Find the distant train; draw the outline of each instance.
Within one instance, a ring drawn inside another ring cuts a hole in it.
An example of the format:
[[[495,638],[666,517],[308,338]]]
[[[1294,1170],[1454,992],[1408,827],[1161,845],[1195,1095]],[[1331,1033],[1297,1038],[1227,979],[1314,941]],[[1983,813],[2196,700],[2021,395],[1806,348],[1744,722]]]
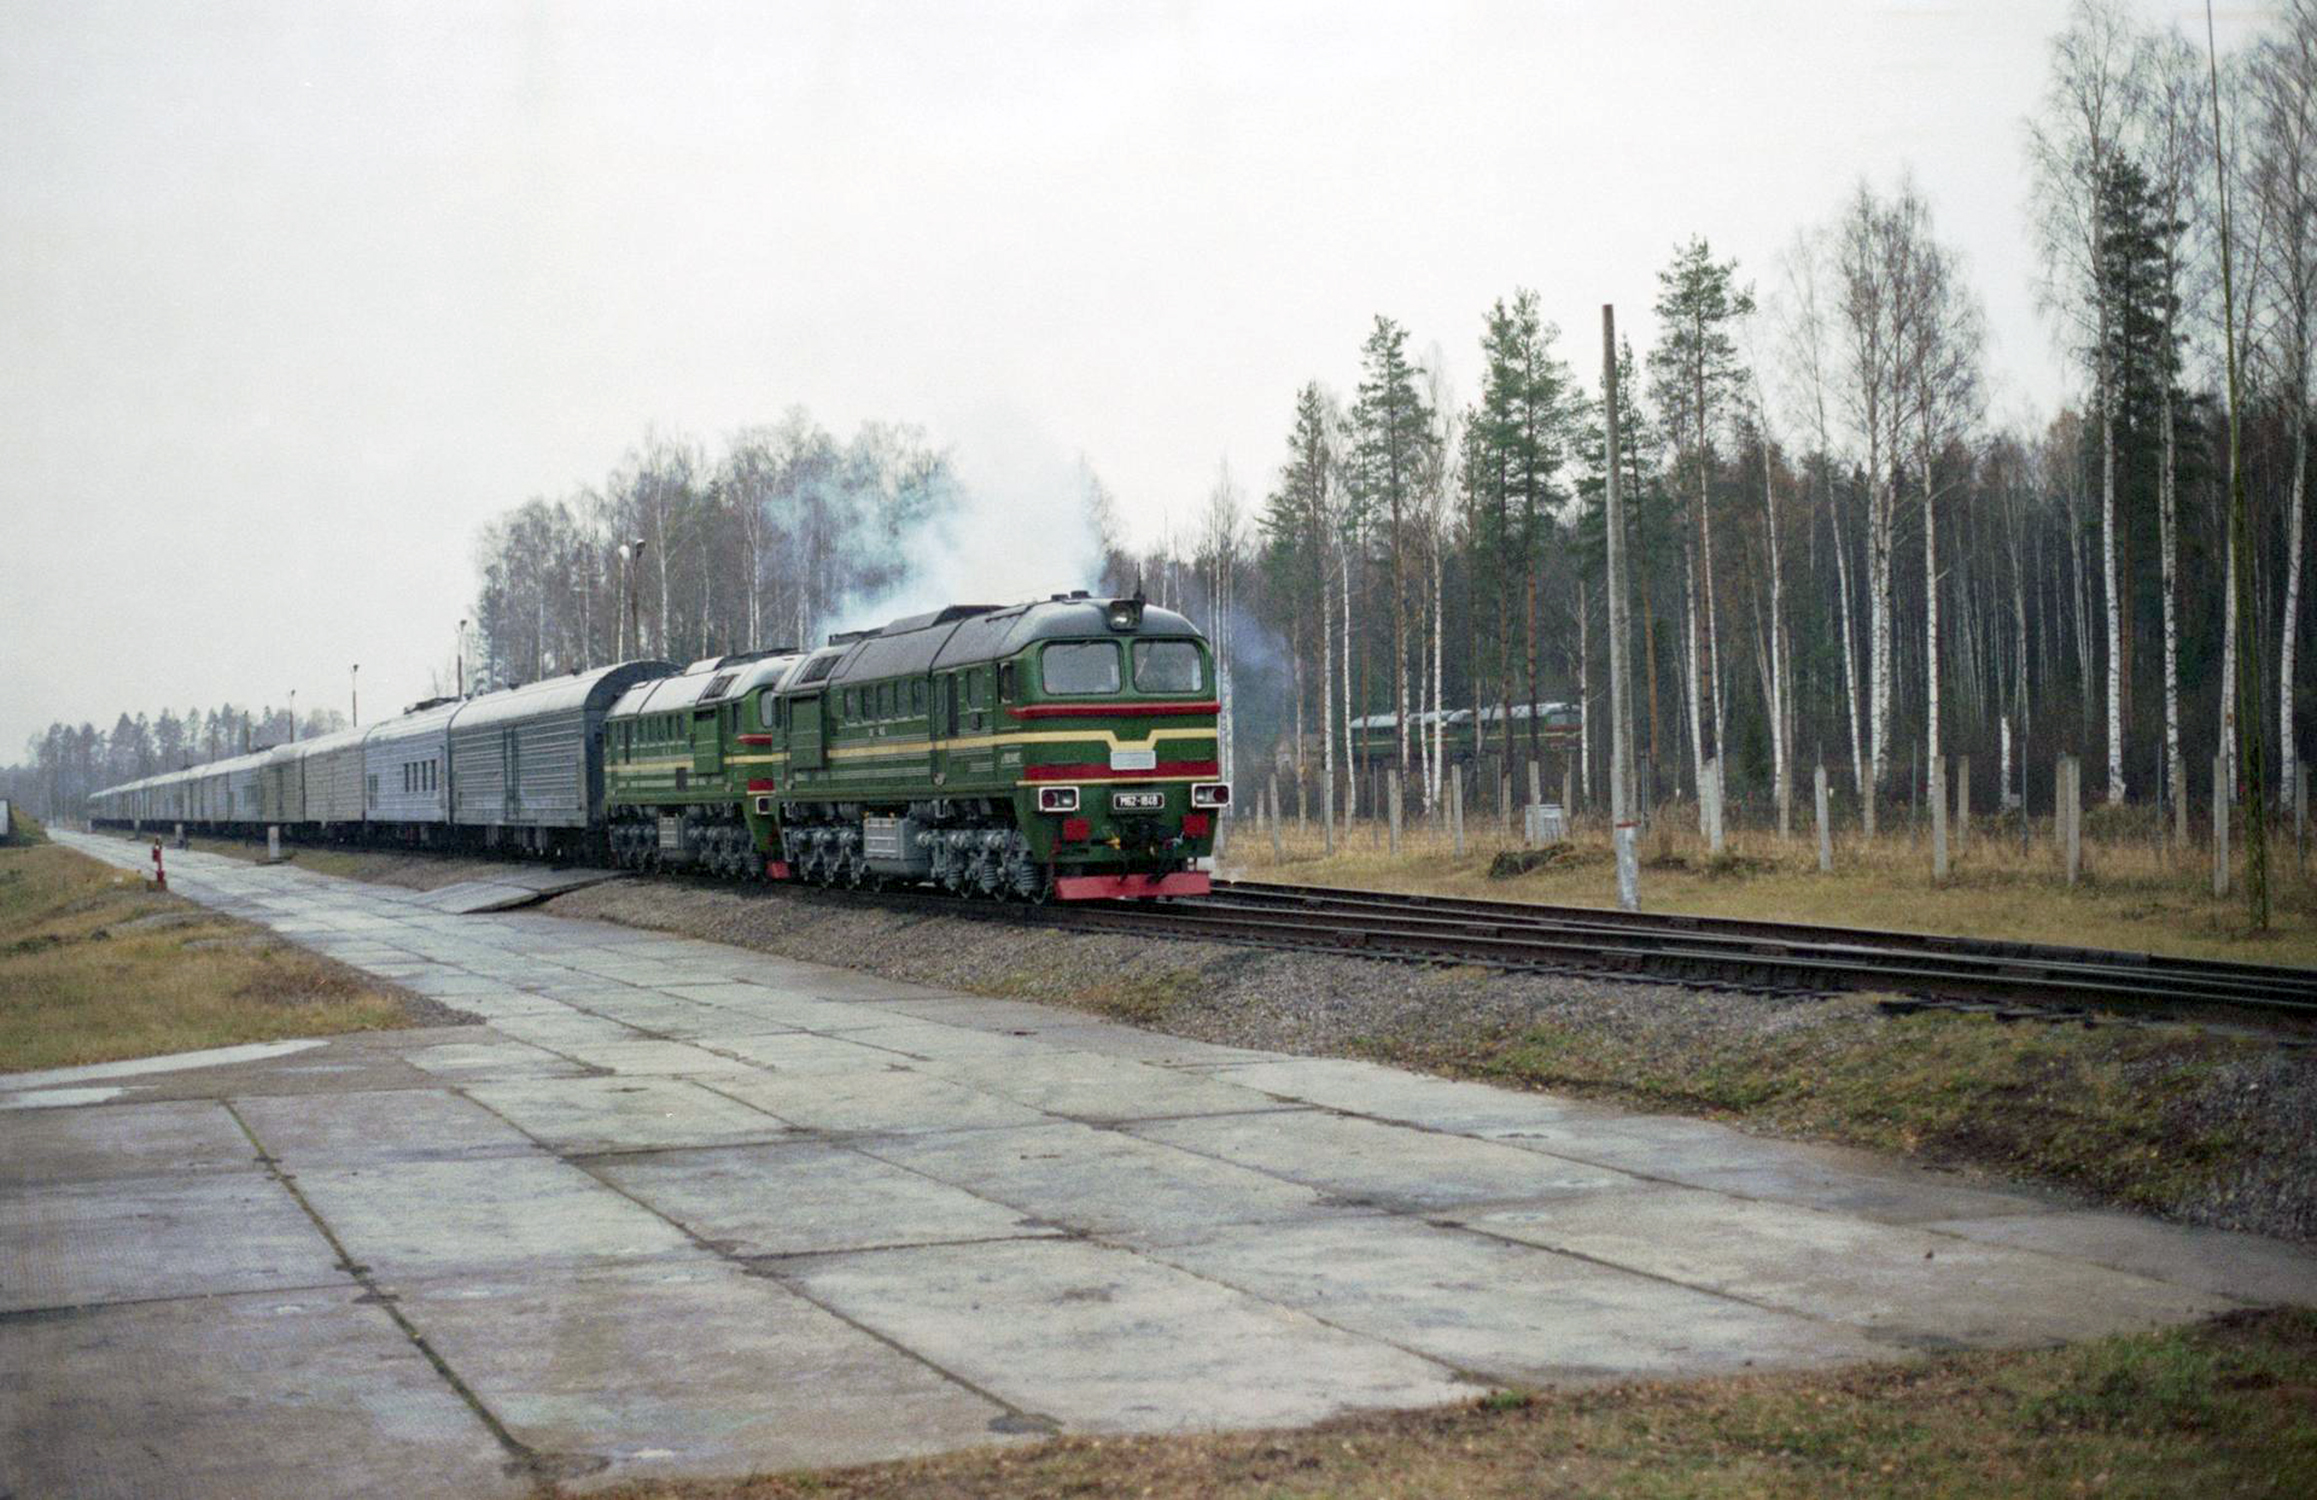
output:
[[[1478,754],[1498,752],[1503,747],[1506,709],[1501,705],[1490,705],[1478,711],[1463,708],[1442,714],[1426,712],[1410,716],[1410,756],[1416,755],[1415,737],[1420,734],[1429,740],[1438,724],[1444,759],[1449,765],[1470,765]],[[1530,719],[1537,720],[1537,745],[1545,751],[1575,751],[1582,739],[1583,719],[1578,705],[1561,702],[1511,705],[1512,753],[1517,757],[1528,752]],[[1385,713],[1352,719],[1350,727],[1351,756],[1355,764],[1365,767],[1396,763],[1399,756],[1399,722],[1397,714]]]
[[[1215,819],[1231,798],[1218,769],[1216,673],[1207,641],[1185,618],[1135,598],[1099,600],[1081,591],[1014,606],[960,605],[833,637],[820,650],[775,649],[694,662],[632,661],[475,696],[425,701],[389,721],[108,788],[89,798],[96,826],[254,834],[275,825],[292,839],[413,847],[503,850],[661,870],[851,886],[922,882],[962,895],[1031,901],[1205,894]]]

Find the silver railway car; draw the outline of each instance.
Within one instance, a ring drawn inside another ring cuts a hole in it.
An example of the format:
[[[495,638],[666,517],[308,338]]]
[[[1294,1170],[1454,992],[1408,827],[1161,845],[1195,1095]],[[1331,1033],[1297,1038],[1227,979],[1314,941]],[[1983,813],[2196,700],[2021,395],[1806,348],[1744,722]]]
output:
[[[346,834],[358,831],[365,815],[364,780],[364,742],[368,731],[354,729],[318,737],[300,744],[304,784],[304,820],[326,833]]]
[[[602,819],[602,724],[610,709],[632,685],[679,672],[674,663],[637,661],[542,681],[470,700],[450,723],[452,823],[484,831],[486,842],[538,849],[567,846]]]
[[[361,754],[364,815],[370,823],[398,827],[403,836],[433,842],[426,830],[439,830],[446,824],[450,786],[448,727],[464,703],[456,699],[424,702],[410,712],[372,727],[363,742]]]
[[[262,754],[258,771],[258,820],[268,824],[295,825],[305,821],[303,768],[304,742],[293,742],[273,747]]]

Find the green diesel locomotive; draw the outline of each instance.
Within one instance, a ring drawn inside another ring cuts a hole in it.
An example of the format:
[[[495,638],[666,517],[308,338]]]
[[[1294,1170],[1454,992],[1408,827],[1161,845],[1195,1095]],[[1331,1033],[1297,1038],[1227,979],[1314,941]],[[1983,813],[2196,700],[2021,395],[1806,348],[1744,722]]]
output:
[[[827,885],[931,884],[961,895],[1030,900],[1205,894],[1209,877],[1194,865],[1212,852],[1215,817],[1230,799],[1218,770],[1216,673],[1207,644],[1187,619],[1137,598],[1096,600],[1082,591],[1012,607],[960,605],[833,637],[825,648],[712,659],[628,690],[605,719],[604,798],[612,857],[629,868],[689,868],[736,878],[796,879]]]

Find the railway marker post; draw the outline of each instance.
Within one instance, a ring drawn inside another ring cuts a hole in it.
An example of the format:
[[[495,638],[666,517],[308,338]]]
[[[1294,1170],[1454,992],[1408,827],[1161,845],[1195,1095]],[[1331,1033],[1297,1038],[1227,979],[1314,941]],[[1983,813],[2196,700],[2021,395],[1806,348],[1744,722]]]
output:
[[[2213,789],[2212,891],[2215,898],[2224,898],[2228,894],[2230,881],[2228,756],[2225,750],[2215,756]]]
[[[1542,802],[1542,767],[1539,759],[1532,758],[1527,762],[1528,802],[1531,806]]]
[[[2060,843],[2067,885],[2077,884],[2080,870],[2080,762],[2075,755],[2063,755],[2058,760],[2055,777],[2055,837]]]
[[[1704,779],[1699,789],[1710,853],[1717,856],[1724,850],[1723,798],[1722,758],[1718,755],[1705,761]]]
[[[1967,847],[1970,820],[1971,760],[1967,754],[1956,759],[1954,838],[1954,853],[1959,856]]]
[[[1829,785],[1826,767],[1821,763],[1815,767],[1814,782],[1814,798],[1818,851],[1818,865],[1821,874],[1831,874],[1833,869],[1829,804]]]
[[[1463,779],[1461,770],[1451,770],[1449,782],[1449,816],[1452,832],[1454,856],[1460,861],[1465,855],[1464,803]]]
[[[1945,788],[1946,762],[1944,756],[1930,759],[1928,770],[1929,780],[1928,788],[1931,812],[1932,870],[1934,882],[1944,881],[1949,873],[1948,827]]]
[[[1267,792],[1269,805],[1268,827],[1272,855],[1275,865],[1283,860],[1276,777],[1273,777]]]
[[[1387,775],[1388,852],[1395,857],[1400,853],[1402,822],[1402,781],[1398,769],[1394,768]]]

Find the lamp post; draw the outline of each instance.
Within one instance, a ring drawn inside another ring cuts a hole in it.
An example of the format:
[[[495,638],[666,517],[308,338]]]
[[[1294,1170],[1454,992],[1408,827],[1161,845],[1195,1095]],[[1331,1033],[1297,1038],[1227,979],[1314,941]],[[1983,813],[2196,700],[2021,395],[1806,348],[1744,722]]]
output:
[[[297,737],[297,722],[295,710],[295,700],[297,693],[296,689],[291,689],[288,694],[289,702],[289,718],[290,724],[289,735],[290,741],[294,743]]]
[[[627,596],[626,626],[628,635],[634,635],[636,653],[642,654],[638,600],[638,592],[635,585],[634,568],[641,560],[646,544],[645,539],[637,537],[622,543],[617,551],[622,564],[622,583]],[[622,660],[627,659],[626,635],[623,635],[619,654]]]
[[[351,665],[350,674],[350,693],[352,720],[352,727],[359,728],[359,710],[358,683],[359,663]]]
[[[464,644],[468,621],[462,617],[458,624],[458,633],[455,651],[457,696],[463,699],[466,695],[463,666]]]

